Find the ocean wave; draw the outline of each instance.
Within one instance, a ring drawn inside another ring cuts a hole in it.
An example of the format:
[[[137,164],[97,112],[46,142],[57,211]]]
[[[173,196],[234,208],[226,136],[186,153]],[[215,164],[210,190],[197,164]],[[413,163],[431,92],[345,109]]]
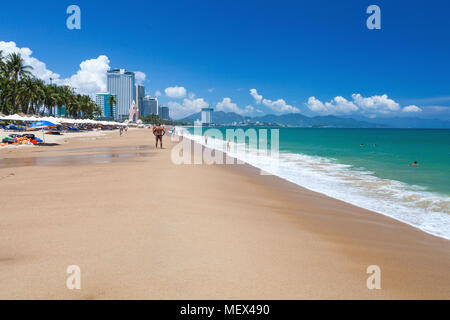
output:
[[[425,232],[450,240],[450,197],[428,191],[422,186],[411,185],[398,181],[376,177],[372,171],[368,171],[363,168],[356,168],[346,164],[339,163],[334,159],[317,156],[312,156],[299,153],[288,153],[280,152],[277,165],[274,165],[274,159],[267,155],[261,154],[255,149],[249,149],[243,144],[230,143],[232,150],[227,154],[257,168],[308,189],[354,205],[369,210],[385,215],[415,227]],[[226,141],[209,138],[207,147],[226,152]],[[185,137],[204,145],[203,137],[183,131]]]

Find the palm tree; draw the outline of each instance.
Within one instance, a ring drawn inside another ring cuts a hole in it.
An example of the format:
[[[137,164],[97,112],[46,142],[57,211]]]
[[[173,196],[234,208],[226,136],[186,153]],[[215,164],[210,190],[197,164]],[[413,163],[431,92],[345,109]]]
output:
[[[12,53],[7,56],[6,65],[6,70],[9,76],[8,80],[12,82],[11,90],[12,90],[11,94],[12,112],[14,113],[18,111],[16,107],[16,102],[17,90],[18,82],[23,78],[31,76],[30,69],[34,69],[30,66],[26,65],[23,59],[20,54],[16,53]]]
[[[155,124],[159,123],[161,121],[159,115],[152,114],[150,117],[150,123]]]
[[[67,111],[67,105],[68,105],[73,94],[69,86],[58,86],[57,88],[56,86],[57,96],[58,94],[56,101],[57,108],[57,112],[60,116],[62,114],[61,110],[65,105],[66,109],[66,113]]]
[[[50,116],[54,115],[53,114],[53,107],[57,105],[59,97],[58,98],[57,86],[55,85],[45,85],[44,90],[45,95],[44,96],[44,112],[46,108],[47,109]]]
[[[3,58],[3,52],[4,51],[0,50],[0,73],[4,72],[3,71],[4,62],[3,60],[4,56]]]
[[[112,107],[111,108],[110,114],[112,117],[115,113],[114,114],[113,109],[115,109],[116,104],[117,106],[117,101],[115,96],[113,95],[109,95],[108,100],[108,105]]]
[[[7,112],[6,95],[6,86],[7,88],[6,73],[5,64],[2,50],[0,50],[0,112],[9,113]]]
[[[80,109],[83,118],[91,118],[100,114],[101,114],[101,110],[100,109],[88,95],[79,95],[78,98],[79,109]]]
[[[17,93],[17,99],[22,107],[22,111],[27,114],[31,113],[35,113],[39,105],[43,102],[44,94],[44,86],[45,86],[43,81],[35,78],[26,78],[22,80]]]
[[[108,100],[108,104],[111,105],[116,105],[117,103],[116,99],[114,95],[109,95]]]
[[[78,95],[74,95],[71,90],[71,92],[70,94],[66,96],[66,114],[73,118],[78,116],[79,110]]]
[[[25,65],[24,61],[20,55],[15,53],[9,54],[5,60],[0,50],[0,112],[8,114],[21,112],[43,114],[48,112],[51,116],[54,112],[55,107],[60,111],[64,105],[66,108],[66,115],[74,117],[87,117],[91,118],[101,115],[101,110],[88,95],[78,95],[68,86],[58,86],[53,84],[47,85],[41,80],[33,77],[30,71],[33,67]],[[109,100],[110,105],[114,105],[117,103],[113,95]]]

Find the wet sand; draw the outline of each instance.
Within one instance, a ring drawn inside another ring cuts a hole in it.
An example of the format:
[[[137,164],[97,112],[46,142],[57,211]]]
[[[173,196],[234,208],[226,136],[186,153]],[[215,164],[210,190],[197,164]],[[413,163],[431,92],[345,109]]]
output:
[[[272,176],[260,176],[258,170],[247,165],[175,165],[170,161],[171,143],[165,138],[166,150],[154,150],[150,130],[131,130],[122,137],[114,133],[88,140],[72,139],[60,146],[0,150],[0,199],[2,206],[0,217],[0,298],[5,299],[243,299],[383,299],[450,298],[450,241],[435,237],[392,219],[304,189]],[[81,290],[67,290],[66,285],[66,267],[77,264],[81,269]],[[378,265],[381,269],[381,290],[367,290],[368,265]]]

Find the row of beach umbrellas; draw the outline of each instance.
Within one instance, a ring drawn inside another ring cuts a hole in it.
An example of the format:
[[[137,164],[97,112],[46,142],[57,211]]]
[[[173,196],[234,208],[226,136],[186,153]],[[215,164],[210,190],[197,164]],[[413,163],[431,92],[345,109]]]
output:
[[[54,117],[50,116],[46,117],[24,116],[18,114],[10,115],[5,116],[0,114],[0,120],[19,121],[35,122],[38,121],[46,121],[51,123],[55,126],[62,124],[88,124],[94,125],[117,126],[126,126],[126,124],[112,121],[99,121],[88,119],[74,119],[59,117]]]

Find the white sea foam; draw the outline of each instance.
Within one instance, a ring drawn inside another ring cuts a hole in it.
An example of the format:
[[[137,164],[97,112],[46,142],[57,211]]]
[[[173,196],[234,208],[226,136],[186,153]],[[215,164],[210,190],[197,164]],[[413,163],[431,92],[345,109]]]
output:
[[[279,153],[279,161],[277,166],[273,166],[273,160],[270,156],[258,154],[258,150],[246,150],[245,145],[236,145],[231,143],[231,151],[229,155],[264,171],[306,188],[363,208],[388,216],[418,228],[428,233],[450,240],[450,197],[426,191],[423,187],[409,185],[403,182],[375,177],[374,172],[366,171],[362,168],[353,168],[352,166],[338,163],[333,159],[292,153]],[[226,152],[226,141],[209,138],[207,147]],[[184,130],[185,137],[204,145],[203,137],[191,134]]]

